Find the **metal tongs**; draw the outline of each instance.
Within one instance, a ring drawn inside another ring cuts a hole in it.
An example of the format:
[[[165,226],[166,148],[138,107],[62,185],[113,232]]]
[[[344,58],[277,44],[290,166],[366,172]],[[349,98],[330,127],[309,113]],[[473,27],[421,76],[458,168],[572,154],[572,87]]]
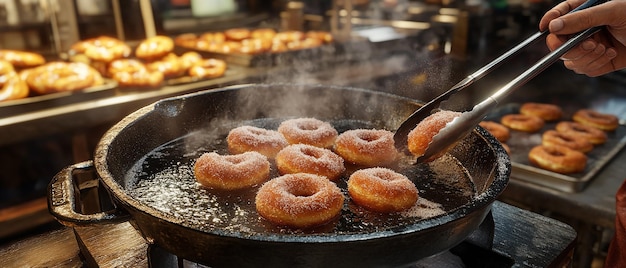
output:
[[[577,34],[562,45],[539,60],[530,68],[502,87],[492,95],[475,106],[469,111],[464,112],[449,123],[434,136],[424,154],[416,159],[416,163],[427,161],[436,154],[451,147],[473,130],[497,104],[514,91],[529,81],[555,62],[569,50],[581,42],[599,31],[603,27],[593,27]],[[507,59],[540,38],[547,36],[548,31],[542,31],[531,36],[510,50],[462,80],[447,91],[425,104],[407,118],[394,133],[395,146],[402,151],[406,151],[408,134],[420,122],[437,110],[442,102],[454,94],[469,86],[474,82],[488,74]],[[570,12],[570,13],[603,3],[608,0],[589,0]]]

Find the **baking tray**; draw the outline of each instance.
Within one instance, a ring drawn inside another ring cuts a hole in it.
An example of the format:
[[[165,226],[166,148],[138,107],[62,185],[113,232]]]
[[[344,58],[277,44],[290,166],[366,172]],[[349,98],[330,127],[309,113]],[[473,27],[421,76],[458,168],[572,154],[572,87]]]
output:
[[[80,90],[61,92],[53,93],[42,95],[33,96],[21,99],[0,102],[0,117],[6,117],[25,113],[57,106],[70,104],[107,97],[115,95],[115,89],[118,85],[115,80],[104,78],[104,84]]]
[[[528,154],[531,148],[537,145],[541,144],[543,132],[554,128],[558,122],[546,122],[545,126],[538,132],[534,133],[529,133],[511,130],[511,138],[505,143],[510,147],[511,151],[510,155],[512,163],[512,169],[511,180],[517,180],[532,183],[565,192],[573,193],[582,191],[593,180],[597,174],[626,144],[626,126],[621,122],[619,126],[615,131],[607,132],[608,139],[606,143],[594,146],[594,149],[586,154],[588,158],[587,165],[584,171],[579,173],[566,174],[562,174],[546,170],[532,165],[528,159]],[[486,117],[485,120],[500,122],[500,118],[505,114],[518,113],[521,103],[510,103],[496,110]],[[574,112],[585,107],[568,107],[564,109],[564,117],[559,121],[570,121]]]

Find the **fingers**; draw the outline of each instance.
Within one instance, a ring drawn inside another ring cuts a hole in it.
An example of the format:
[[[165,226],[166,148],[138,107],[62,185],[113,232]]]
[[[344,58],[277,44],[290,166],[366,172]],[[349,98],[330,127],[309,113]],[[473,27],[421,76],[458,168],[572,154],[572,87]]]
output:
[[[603,4],[568,14],[562,16],[551,20],[548,24],[548,27],[551,33],[562,35],[573,34],[592,27],[606,25],[612,25],[620,22],[615,19],[621,17],[615,15],[614,3],[607,2]],[[561,12],[565,9],[558,11]]]
[[[567,1],[563,1],[545,13],[541,19],[539,25],[541,31],[547,30],[550,22],[555,19],[566,14],[586,1],[584,0],[571,0]]]
[[[588,53],[576,59],[568,59],[564,61],[565,67],[579,74],[584,74],[591,77],[599,76],[610,72],[614,70],[612,63],[612,61],[617,55],[614,49],[606,49],[603,45],[599,44],[592,50]]]

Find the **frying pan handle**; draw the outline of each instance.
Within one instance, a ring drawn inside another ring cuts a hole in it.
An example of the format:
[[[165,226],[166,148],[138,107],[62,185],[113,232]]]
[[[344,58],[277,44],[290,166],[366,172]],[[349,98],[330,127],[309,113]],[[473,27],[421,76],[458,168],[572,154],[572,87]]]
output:
[[[76,226],[87,225],[97,223],[109,223],[127,220],[129,217],[129,213],[114,207],[106,211],[102,211],[88,214],[84,214],[77,211],[79,208],[85,211],[90,209],[85,209],[88,205],[81,203],[81,191],[89,191],[92,192],[85,195],[96,199],[99,207],[101,208],[100,203],[101,197],[94,197],[94,189],[98,192],[99,179],[95,173],[94,163],[90,160],[66,167],[53,177],[48,187],[48,208],[50,212],[58,221],[67,226]],[[84,177],[92,177],[85,181]]]

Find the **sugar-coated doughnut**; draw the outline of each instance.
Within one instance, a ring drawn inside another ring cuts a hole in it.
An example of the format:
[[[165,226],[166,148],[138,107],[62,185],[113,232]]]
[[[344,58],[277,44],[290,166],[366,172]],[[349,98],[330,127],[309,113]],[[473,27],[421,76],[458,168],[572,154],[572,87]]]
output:
[[[387,213],[402,211],[412,207],[418,201],[418,191],[415,185],[405,176],[390,169],[384,168],[377,167],[358,170],[351,175],[348,181],[348,192],[353,201],[360,206],[373,211]]]
[[[317,174],[323,176],[332,181],[337,181],[345,170],[343,158],[328,149],[313,146],[306,144],[292,144],[279,151],[276,157],[276,163],[278,171],[282,174],[303,173]]]
[[[434,136],[439,133],[439,131],[455,118],[462,114],[458,112],[446,110],[442,110],[428,116],[423,120],[412,130],[408,133],[408,150],[414,155],[420,157],[425,153]],[[442,151],[434,155],[425,161],[431,161],[445,154],[447,150],[442,150]]]
[[[265,155],[255,152],[247,152],[235,155],[221,155],[214,152],[202,154],[196,161],[194,165],[194,174],[197,181],[202,185],[209,188],[221,190],[233,190],[247,188],[261,183],[265,181],[269,178],[270,170],[270,163]]]
[[[510,137],[510,132],[508,128],[501,124],[493,121],[483,121],[479,123],[479,125],[484,128],[499,141],[502,142],[506,142]]]
[[[227,138],[227,142],[229,151],[234,154],[237,154],[249,151],[255,151],[273,159],[277,153],[285,147],[289,145],[283,136],[277,131],[251,126],[240,126],[229,131]]]
[[[546,147],[548,146],[538,145],[531,149],[528,156],[530,162],[535,165],[544,169],[564,174],[583,172],[586,166],[587,158],[584,153],[562,146]]]
[[[547,130],[542,135],[542,145],[549,147],[559,146],[563,146],[585,153],[590,151],[593,149],[593,145],[590,141],[583,137],[570,132],[559,132],[555,130]]]
[[[308,228],[322,225],[329,222],[339,216],[344,204],[344,197],[339,187],[325,177],[313,174],[301,173],[295,174],[288,174],[272,179],[261,186],[255,198],[255,204],[257,212],[265,219],[277,225],[299,228]]]
[[[532,116],[536,116],[546,121],[554,121],[559,120],[563,116],[563,112],[561,108],[557,105],[544,103],[529,102],[521,105],[520,110],[520,114],[528,115]]]
[[[539,117],[535,116],[526,115],[520,114],[506,114],[501,119],[501,123],[509,128],[514,130],[526,132],[530,132],[530,133],[539,131],[545,125],[545,121]]]
[[[333,146],[338,134],[337,130],[329,123],[315,118],[298,118],[294,119],[289,119],[282,122],[277,129],[285,138],[290,144],[302,143],[324,148],[330,148]]]
[[[149,71],[162,73],[165,78],[177,77],[183,74],[185,70],[181,64],[179,57],[173,53],[171,53],[166,56],[158,60],[146,63],[146,67]]]
[[[158,36],[149,37],[141,41],[135,50],[135,57],[146,60],[152,60],[160,58],[165,56],[173,51],[174,47],[174,40],[168,36],[156,35]]]
[[[342,133],[335,139],[334,151],[348,162],[359,165],[368,166],[385,166],[391,164],[397,160],[398,154],[394,144],[393,133],[387,130],[373,129],[353,129]]]
[[[595,145],[602,144],[606,142],[608,138],[607,134],[603,131],[593,127],[589,126],[576,122],[567,121],[564,121],[557,123],[555,129],[560,132],[567,133],[583,137]]]
[[[616,129],[619,125],[619,120],[617,116],[610,114],[601,113],[597,111],[589,109],[582,109],[575,112],[572,119],[576,122],[596,128],[605,131],[611,131]]]

